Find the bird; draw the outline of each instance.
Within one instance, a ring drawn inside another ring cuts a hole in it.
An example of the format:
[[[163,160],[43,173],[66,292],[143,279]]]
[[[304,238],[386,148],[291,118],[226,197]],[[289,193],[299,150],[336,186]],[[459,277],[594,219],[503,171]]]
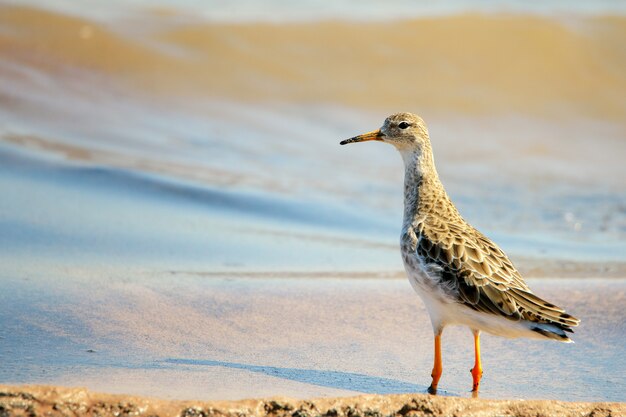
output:
[[[423,120],[415,114],[403,112],[387,116],[381,128],[341,141],[341,145],[369,141],[377,141],[393,145],[401,154],[404,164],[404,211],[400,242],[401,253],[407,276],[413,288],[421,298],[429,314],[434,334],[434,363],[431,375],[432,381],[427,391],[436,395],[443,369],[441,353],[441,339],[444,328],[450,325],[468,326],[474,336],[474,365],[471,370],[473,395],[477,396],[483,372],[480,350],[480,332],[511,338],[524,337],[554,340],[571,343],[569,335],[581,321],[560,308],[534,294],[506,254],[491,240],[464,220],[445,190],[436,169],[428,130]]]

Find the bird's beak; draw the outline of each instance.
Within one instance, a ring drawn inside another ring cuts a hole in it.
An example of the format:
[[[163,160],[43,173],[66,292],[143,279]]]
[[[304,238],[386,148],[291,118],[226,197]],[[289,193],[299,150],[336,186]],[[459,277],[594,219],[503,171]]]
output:
[[[344,145],[346,144],[358,142],[369,141],[373,140],[382,141],[384,136],[380,129],[376,129],[378,130],[373,131],[344,140],[340,142],[340,145]]]

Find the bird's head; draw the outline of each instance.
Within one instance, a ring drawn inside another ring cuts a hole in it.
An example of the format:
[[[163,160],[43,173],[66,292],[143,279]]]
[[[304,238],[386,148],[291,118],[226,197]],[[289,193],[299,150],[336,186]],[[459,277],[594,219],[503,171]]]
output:
[[[417,151],[421,153],[425,149],[430,147],[428,132],[424,122],[419,116],[411,113],[397,113],[386,118],[381,128],[373,131],[344,140],[339,144],[343,145],[351,143],[375,140],[391,144],[395,146],[401,153]]]

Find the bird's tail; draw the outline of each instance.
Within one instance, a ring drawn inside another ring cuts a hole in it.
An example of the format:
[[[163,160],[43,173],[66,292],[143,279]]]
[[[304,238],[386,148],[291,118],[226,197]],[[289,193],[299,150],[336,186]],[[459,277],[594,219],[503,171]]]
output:
[[[565,310],[540,298],[531,292],[518,289],[513,289],[510,293],[520,307],[521,312],[523,319],[527,320],[530,329],[548,338],[572,344],[572,340],[569,338],[568,333],[573,333],[572,327],[578,326],[580,320],[565,312]]]
[[[573,333],[573,331],[570,327],[557,323],[534,323],[529,323],[529,328],[533,331],[540,334],[545,337],[566,343],[573,343],[566,332]]]

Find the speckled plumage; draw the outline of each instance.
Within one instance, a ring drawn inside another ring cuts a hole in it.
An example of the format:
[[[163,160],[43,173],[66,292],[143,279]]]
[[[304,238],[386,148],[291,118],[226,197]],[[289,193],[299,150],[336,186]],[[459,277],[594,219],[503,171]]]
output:
[[[477,339],[481,330],[505,337],[527,337],[548,338],[571,343],[567,334],[572,332],[571,327],[579,325],[579,320],[568,314],[561,308],[538,297],[532,292],[505,253],[493,242],[465,221],[449,198],[437,174],[427,128],[421,118],[410,113],[399,113],[388,117],[380,129],[342,142],[342,144],[367,140],[377,140],[394,145],[402,155],[405,167],[404,200],[404,217],[401,238],[401,252],[409,280],[427,307],[436,336],[440,336],[445,326],[454,324],[467,326],[473,330]],[[441,372],[440,368],[433,371],[434,393]],[[481,374],[479,353],[477,344],[477,363]],[[479,374],[475,379],[475,391],[480,380]]]

